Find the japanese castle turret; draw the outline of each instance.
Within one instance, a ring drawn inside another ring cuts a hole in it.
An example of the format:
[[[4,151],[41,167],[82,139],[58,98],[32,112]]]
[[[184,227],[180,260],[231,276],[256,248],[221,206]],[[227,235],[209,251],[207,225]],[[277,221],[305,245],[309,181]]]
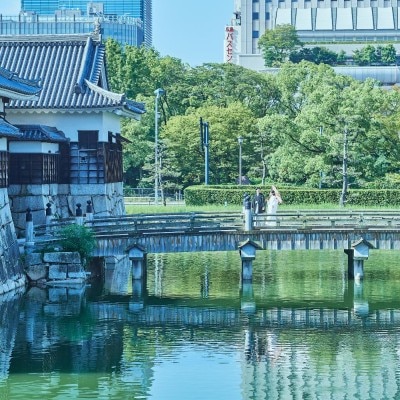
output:
[[[9,141],[9,164],[10,170],[8,188],[13,218],[17,233],[24,231],[26,209],[31,208],[34,224],[44,224],[46,204],[50,203],[53,214],[62,217],[74,216],[77,203],[84,204],[91,200],[94,216],[117,216],[125,213],[123,196],[122,144],[125,140],[121,135],[121,118],[125,117],[138,120],[145,111],[143,104],[128,100],[125,95],[112,92],[109,88],[105,58],[105,47],[98,32],[88,35],[40,35],[0,37],[0,67],[10,70],[19,77],[40,83],[41,89],[36,100],[11,97],[6,107],[8,121],[21,133]]]

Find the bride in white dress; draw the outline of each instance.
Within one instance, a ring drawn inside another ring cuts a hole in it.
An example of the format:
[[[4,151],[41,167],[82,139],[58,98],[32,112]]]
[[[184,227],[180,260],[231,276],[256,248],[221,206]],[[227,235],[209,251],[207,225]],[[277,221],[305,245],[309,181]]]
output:
[[[267,220],[266,224],[270,226],[276,226],[276,221],[277,219],[276,214],[278,209],[278,205],[282,203],[282,200],[278,190],[277,190],[275,186],[272,186],[271,189],[268,200],[267,201]]]

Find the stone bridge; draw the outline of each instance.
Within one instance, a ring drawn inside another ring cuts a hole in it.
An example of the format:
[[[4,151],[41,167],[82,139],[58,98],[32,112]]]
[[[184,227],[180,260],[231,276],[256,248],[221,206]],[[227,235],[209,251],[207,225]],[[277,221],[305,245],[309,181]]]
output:
[[[299,211],[279,213],[271,223],[268,215],[253,217],[250,229],[246,229],[243,213],[193,213],[133,215],[118,217],[97,218],[80,222],[94,230],[98,245],[93,256],[103,257],[127,254],[133,246],[138,246],[148,253],[192,252],[207,251],[229,251],[238,250],[239,244],[248,239],[259,243],[264,250],[306,250],[349,249],[352,243],[362,238],[370,243],[375,249],[400,250],[400,216],[397,212],[357,211],[347,210],[343,211]],[[57,229],[62,224],[76,222],[73,218],[69,221],[55,222],[45,226],[37,227],[35,242],[40,243],[57,240]]]

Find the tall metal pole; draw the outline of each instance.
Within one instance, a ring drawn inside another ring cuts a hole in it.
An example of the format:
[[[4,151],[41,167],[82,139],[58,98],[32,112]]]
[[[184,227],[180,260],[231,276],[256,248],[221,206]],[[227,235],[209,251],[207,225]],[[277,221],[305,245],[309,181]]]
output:
[[[320,178],[319,185],[319,189],[322,189],[323,173],[324,172],[320,171]],[[321,126],[320,125],[319,130],[320,136],[324,135],[323,134],[323,127]]]
[[[208,185],[209,183],[209,124],[210,123],[206,122],[204,124],[204,140],[205,160],[205,185]]]
[[[209,123],[207,122],[203,122],[203,120],[200,116],[200,151],[204,151],[205,161],[204,167],[205,169],[205,185],[208,185],[209,181]]]
[[[159,88],[154,91],[155,96],[156,94],[155,101],[155,183],[154,187],[155,193],[155,204],[158,205],[158,195],[159,187],[158,189],[159,179],[159,175],[158,154],[158,121],[159,117],[158,108],[158,101],[161,95],[162,95],[166,92],[163,89]]]
[[[344,132],[343,156],[343,183],[342,190],[339,203],[340,207],[344,207],[346,202],[347,191],[348,187],[347,163],[348,151],[348,134],[347,127],[345,127]]]
[[[242,147],[243,139],[240,135],[240,137],[238,137],[239,149],[239,185],[243,184],[242,183]]]

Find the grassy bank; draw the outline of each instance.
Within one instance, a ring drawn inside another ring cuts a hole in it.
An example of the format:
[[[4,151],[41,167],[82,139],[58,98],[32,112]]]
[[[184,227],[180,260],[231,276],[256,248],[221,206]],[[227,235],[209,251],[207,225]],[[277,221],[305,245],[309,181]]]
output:
[[[137,214],[166,213],[201,212],[225,212],[223,211],[234,212],[241,211],[241,208],[236,205],[229,205],[225,206],[221,205],[195,206],[178,205],[174,204],[164,206],[162,205],[130,205],[126,205],[126,212],[129,214]],[[338,204],[315,204],[317,205],[304,204],[288,205],[282,204],[277,212],[282,211],[313,210],[339,210],[341,209]],[[362,210],[366,209],[371,210],[399,210],[399,208],[391,207],[384,207],[380,206],[376,207],[348,206],[345,210]]]

